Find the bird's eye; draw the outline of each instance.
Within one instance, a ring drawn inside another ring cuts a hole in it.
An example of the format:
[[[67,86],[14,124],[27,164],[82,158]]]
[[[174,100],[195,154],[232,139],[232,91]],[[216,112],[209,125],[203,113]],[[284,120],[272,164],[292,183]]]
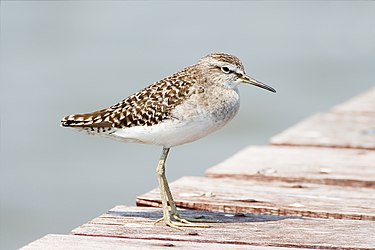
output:
[[[227,74],[231,72],[231,71],[228,67],[224,66],[222,68],[221,66],[221,71]]]

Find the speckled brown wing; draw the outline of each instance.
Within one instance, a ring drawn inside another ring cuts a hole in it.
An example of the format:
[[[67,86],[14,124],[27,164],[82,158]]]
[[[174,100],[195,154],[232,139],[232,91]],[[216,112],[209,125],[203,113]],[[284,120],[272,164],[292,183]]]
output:
[[[177,73],[159,81],[132,95],[118,103],[107,108],[90,113],[84,114],[78,114],[67,116],[62,119],[62,126],[82,128],[96,128],[98,132],[105,132],[107,128],[127,128],[135,126],[151,126],[159,123],[166,119],[170,118],[171,112],[176,106],[180,104],[195,92],[192,87],[196,82],[194,74],[189,67]]]

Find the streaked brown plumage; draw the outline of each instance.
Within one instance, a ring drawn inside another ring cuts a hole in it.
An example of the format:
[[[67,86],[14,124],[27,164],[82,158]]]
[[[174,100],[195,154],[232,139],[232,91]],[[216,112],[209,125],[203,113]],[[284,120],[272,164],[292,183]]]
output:
[[[62,126],[71,127],[80,127],[85,128],[89,127],[98,128],[108,128],[112,127],[119,128],[123,128],[137,126],[150,126],[155,125],[166,119],[170,119],[171,110],[188,98],[193,94],[203,93],[205,84],[207,86],[206,78],[202,77],[204,72],[200,71],[194,65],[152,84],[140,91],[130,96],[118,103],[107,108],[90,113],[82,114],[78,114],[67,116],[62,119]],[[220,53],[216,54],[211,54],[212,58],[236,65],[243,70],[243,67],[239,59],[230,55]],[[212,70],[221,70],[214,68]]]
[[[62,123],[63,126],[81,127],[110,127],[123,128],[137,126],[151,126],[159,123],[165,119],[168,119],[171,111],[194,92],[191,87],[196,83],[194,69],[187,68],[171,76],[157,82],[132,95],[118,103],[109,107],[92,113],[71,115],[63,118]]]

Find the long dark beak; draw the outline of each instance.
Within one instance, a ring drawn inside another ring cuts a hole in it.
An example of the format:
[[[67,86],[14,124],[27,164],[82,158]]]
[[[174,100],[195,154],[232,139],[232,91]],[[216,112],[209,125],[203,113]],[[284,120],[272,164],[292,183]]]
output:
[[[276,90],[270,86],[256,80],[246,75],[242,75],[240,78],[240,82],[241,81],[245,83],[251,84],[258,87],[268,90],[272,92],[276,92]]]

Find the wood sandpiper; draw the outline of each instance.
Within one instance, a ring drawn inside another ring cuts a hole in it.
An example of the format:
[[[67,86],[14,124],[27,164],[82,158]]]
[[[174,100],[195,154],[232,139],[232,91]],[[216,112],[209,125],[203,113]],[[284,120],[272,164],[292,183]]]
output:
[[[163,211],[163,216],[159,221],[164,221],[166,225],[177,228],[183,226],[206,227],[206,225],[192,222],[181,217],[178,212],[165,175],[165,163],[171,147],[195,141],[223,127],[237,114],[240,104],[240,97],[238,87],[240,83],[250,84],[276,93],[275,89],[246,75],[241,61],[235,56],[222,53],[213,53],[202,58],[195,64],[154,83],[114,105],[91,113],[66,116],[62,120],[62,126],[78,129],[92,135],[98,135],[130,143],[140,143],[158,145],[164,147],[156,170],[158,179]],[[170,207],[169,213],[168,202]]]

